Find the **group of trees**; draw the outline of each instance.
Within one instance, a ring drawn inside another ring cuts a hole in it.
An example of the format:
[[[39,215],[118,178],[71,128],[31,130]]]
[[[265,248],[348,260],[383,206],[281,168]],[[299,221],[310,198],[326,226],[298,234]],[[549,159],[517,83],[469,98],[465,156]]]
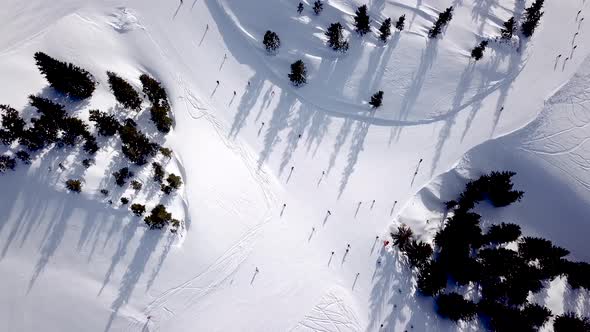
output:
[[[506,206],[521,199],[523,192],[514,190],[511,179],[515,172],[493,172],[468,183],[457,200],[445,203],[453,212],[434,237],[434,248],[429,244],[415,239],[411,229],[403,224],[391,234],[394,245],[407,256],[409,264],[417,270],[417,285],[419,292],[425,295],[435,297],[439,315],[456,321],[473,319],[478,315],[487,327],[495,331],[529,331],[536,330],[545,324],[552,315],[548,308],[527,301],[529,294],[539,292],[543,287],[543,283],[558,276],[566,276],[570,287],[590,289],[590,264],[582,262],[571,262],[564,258],[570,251],[554,245],[547,239],[522,236],[520,227],[516,224],[504,223],[493,225],[484,232],[480,224],[481,216],[471,210],[484,199],[495,206]],[[445,292],[448,284],[461,286],[470,285],[479,292],[479,301],[471,300],[456,292]],[[578,326],[589,323],[586,319],[564,315],[555,319],[554,330],[565,331],[560,325]],[[509,249],[508,245],[516,242],[516,250]]]
[[[12,155],[0,155],[0,174],[16,168],[17,158],[25,164],[30,163],[31,155],[26,151],[34,152],[45,148],[53,144],[58,148],[81,145],[83,150],[92,155],[96,153],[99,148],[95,137],[91,134],[89,126],[82,120],[68,114],[64,105],[44,97],[31,95],[29,99],[30,105],[36,110],[36,114],[28,121],[22,118],[18,111],[7,105],[0,105],[0,142],[14,148],[15,143],[25,147]],[[108,137],[119,134],[122,144],[122,152],[129,160],[137,165],[143,165],[159,152],[167,158],[171,157],[172,151],[153,142],[139,130],[136,122],[129,118],[120,122],[115,115],[97,110],[89,110],[89,119],[94,125],[98,135]],[[91,97],[97,83],[89,72],[73,64],[57,60],[42,52],[36,52],[35,57],[37,66],[52,87],[58,92],[72,99],[83,99]],[[159,81],[143,73],[140,77],[143,93],[151,103],[151,119],[159,131],[166,133],[171,129],[170,105],[166,91]],[[139,92],[128,82],[114,72],[107,71],[109,87],[118,103],[127,109],[137,112],[141,110],[143,99]],[[158,205],[145,220],[151,228],[160,228],[169,223],[179,226],[180,222],[169,217],[163,206]],[[160,174],[157,181],[161,186],[161,191],[168,195],[182,186],[182,177],[169,173],[164,184],[164,168],[160,165]],[[124,167],[113,173],[117,186],[124,186],[135,174],[129,167]],[[66,189],[78,193],[82,191],[83,179],[70,179],[65,182]],[[137,203],[131,205],[131,211],[138,216],[145,214],[145,206]],[[133,180],[130,185],[136,192],[143,188],[141,181]],[[81,163],[87,168],[94,164],[94,158],[87,158]],[[121,204],[125,205],[129,203],[129,197],[120,197]],[[109,190],[103,189],[101,194],[108,196]],[[60,164],[60,169],[65,170],[64,166]]]

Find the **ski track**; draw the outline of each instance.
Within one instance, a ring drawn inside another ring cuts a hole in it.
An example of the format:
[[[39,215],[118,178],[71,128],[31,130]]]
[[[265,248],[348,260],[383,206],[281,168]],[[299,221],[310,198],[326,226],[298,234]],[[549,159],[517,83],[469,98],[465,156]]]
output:
[[[333,292],[329,292],[323,296],[318,304],[313,308],[311,313],[305,316],[303,320],[290,330],[291,332],[304,331],[329,332],[361,331],[360,323],[353,310],[345,305],[343,299]]]

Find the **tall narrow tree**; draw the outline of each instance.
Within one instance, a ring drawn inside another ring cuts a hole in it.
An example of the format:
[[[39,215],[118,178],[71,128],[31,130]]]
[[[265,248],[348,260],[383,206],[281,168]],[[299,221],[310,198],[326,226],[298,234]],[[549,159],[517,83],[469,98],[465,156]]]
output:
[[[535,0],[531,6],[525,9],[524,20],[521,26],[521,31],[524,36],[528,38],[532,36],[536,29],[544,12],[541,11],[544,4],[544,0]]]
[[[314,3],[313,10],[316,15],[319,15],[323,10],[323,2],[320,0],[316,0]]]
[[[381,41],[385,43],[390,35],[391,35],[391,18],[388,18],[384,20],[380,28],[379,29],[380,35],[379,37]]]
[[[327,44],[334,50],[344,52],[348,51],[348,41],[345,40],[343,34],[343,26],[338,22],[331,24],[328,28],[325,34],[328,38]]]
[[[367,7],[366,5],[362,5],[356,10],[354,19],[355,23],[354,22],[355,29],[358,34],[362,36],[369,32],[370,32],[370,18],[367,12]]]
[[[396,28],[398,31],[402,31],[404,29],[405,25],[405,14],[404,14],[402,15],[401,15],[396,23]]]
[[[515,30],[515,19],[516,18],[512,17],[510,19],[503,23],[503,28],[500,29],[501,39],[506,40],[508,40],[512,39],[513,34]]]
[[[305,84],[306,82],[306,77],[307,73],[305,65],[302,60],[298,60],[292,64],[291,65],[291,72],[288,76],[290,80],[295,86],[299,86]]]

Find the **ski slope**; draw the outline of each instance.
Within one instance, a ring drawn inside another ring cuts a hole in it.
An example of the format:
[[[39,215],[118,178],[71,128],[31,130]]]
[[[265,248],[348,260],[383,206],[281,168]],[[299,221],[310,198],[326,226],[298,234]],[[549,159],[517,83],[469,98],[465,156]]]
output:
[[[485,211],[492,219],[521,223],[526,234],[542,235],[571,250],[576,259],[589,260],[586,240],[589,190],[587,92],[589,87],[588,32],[575,16],[579,9],[590,14],[582,0],[546,2],[542,24],[529,42],[515,40],[519,53],[505,45],[492,45],[478,64],[469,60],[470,49],[482,39],[495,36],[504,20],[521,14],[527,2],[519,0],[474,1],[460,0],[372,0],[367,3],[375,31],[383,18],[406,15],[406,29],[382,45],[373,33],[362,38],[351,33],[354,9],[363,2],[355,0],[328,0],[320,16],[313,15],[310,1],[301,16],[296,13],[296,2],[285,0],[191,0],[179,1],[129,0],[61,0],[57,2],[2,0],[0,15],[0,102],[30,114],[26,96],[33,93],[56,97],[34,65],[33,53],[40,50],[86,68],[100,83],[91,100],[66,105],[69,112],[85,119],[91,109],[121,113],[108,89],[106,71],[111,69],[140,88],[139,75],[146,72],[165,83],[176,119],[174,130],[159,142],[176,152],[165,168],[182,176],[185,190],[167,199],[153,189],[131,199],[152,206],[163,200],[176,218],[184,219],[186,228],[178,236],[164,231],[151,231],[124,207],[107,204],[98,191],[106,186],[119,197],[110,174],[129,163],[120,155],[117,140],[101,141],[96,165],[83,170],[79,151],[50,151],[27,166],[1,176],[0,229],[1,320],[6,331],[378,331],[382,323],[387,331],[479,330],[477,323],[459,326],[436,317],[431,299],[414,296],[413,281],[402,259],[382,247],[392,225],[404,221],[427,240],[432,234],[441,215],[439,202],[459,193],[466,179],[492,169],[514,169],[516,186],[525,191],[525,200],[506,209]],[[590,316],[589,294],[569,294],[562,281],[556,281],[543,300],[556,314],[569,309]],[[324,29],[337,20],[345,25],[352,46],[347,54],[334,53],[325,46]],[[454,17],[441,40],[428,41],[427,32],[441,10],[455,5]],[[302,58],[308,69],[308,85],[293,88],[287,78],[289,64]],[[261,42],[265,30],[277,31],[283,43],[276,56],[267,56]],[[67,194],[63,181],[79,174],[87,182],[81,195]],[[384,105],[373,112],[366,103],[375,90],[384,90]],[[137,169],[140,178],[148,181],[151,169]],[[144,110],[136,119],[149,127],[148,116]],[[67,168],[57,172],[60,162]]]

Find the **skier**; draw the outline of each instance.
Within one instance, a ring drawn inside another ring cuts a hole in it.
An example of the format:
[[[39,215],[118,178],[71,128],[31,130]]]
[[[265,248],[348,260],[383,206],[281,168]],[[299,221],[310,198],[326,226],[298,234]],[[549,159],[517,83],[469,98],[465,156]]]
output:
[[[233,91],[233,95],[236,96],[236,91]]]
[[[274,90],[271,90],[271,95],[273,98],[275,94]]]
[[[377,265],[380,265],[381,264],[381,260],[379,258],[377,261]]]
[[[384,243],[384,247],[388,247],[387,246],[390,242],[387,240],[385,240]]]
[[[420,163],[424,160],[422,159],[420,159],[419,162]]]
[[[294,166],[291,167],[291,172],[294,171]]]
[[[330,210],[327,211],[328,215],[332,215],[331,214]]]
[[[218,79],[216,82],[217,86],[221,83],[220,82]]]
[[[334,255],[334,251],[333,252],[332,250],[331,255]]]
[[[256,273],[260,272],[259,271],[258,267],[256,267],[255,270]]]
[[[283,206],[284,209],[286,207],[286,203],[284,203]]]
[[[573,47],[574,51],[577,47],[577,45],[576,45]]]

